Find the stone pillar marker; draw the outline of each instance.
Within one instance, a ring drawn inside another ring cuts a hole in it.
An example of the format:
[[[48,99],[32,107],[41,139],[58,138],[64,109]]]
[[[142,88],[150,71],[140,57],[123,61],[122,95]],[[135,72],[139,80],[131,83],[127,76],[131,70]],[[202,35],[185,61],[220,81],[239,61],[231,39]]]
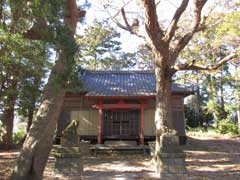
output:
[[[181,148],[179,144],[179,138],[175,134],[169,133],[165,133],[161,135],[160,140],[160,153],[158,154],[160,161],[158,165],[157,164],[157,168],[160,174],[160,179],[175,180],[175,179],[180,180],[186,178],[187,174],[185,159],[185,154]]]
[[[83,171],[83,166],[82,153],[80,149],[79,142],[79,136],[77,132],[78,124],[78,122],[73,120],[69,125],[63,132],[63,135],[61,141],[61,145],[59,146],[55,146],[53,153],[55,157],[56,161],[55,162],[55,173],[58,174],[71,177],[80,177]]]

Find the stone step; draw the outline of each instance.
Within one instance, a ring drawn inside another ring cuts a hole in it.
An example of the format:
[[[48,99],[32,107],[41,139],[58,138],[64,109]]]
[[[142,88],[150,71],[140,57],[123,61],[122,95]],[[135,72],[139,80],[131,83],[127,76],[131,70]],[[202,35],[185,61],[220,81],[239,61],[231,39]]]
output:
[[[104,144],[106,146],[137,146],[137,142],[135,141],[105,141]]]

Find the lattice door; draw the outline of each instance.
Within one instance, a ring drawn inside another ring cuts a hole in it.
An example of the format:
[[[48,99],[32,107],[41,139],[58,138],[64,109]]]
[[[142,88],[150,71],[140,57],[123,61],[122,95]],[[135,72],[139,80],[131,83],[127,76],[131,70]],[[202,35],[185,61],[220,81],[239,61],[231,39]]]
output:
[[[103,112],[103,135],[106,136],[118,137],[119,136],[125,137],[132,136],[138,136],[139,132],[139,114],[140,114],[138,110],[107,110]]]

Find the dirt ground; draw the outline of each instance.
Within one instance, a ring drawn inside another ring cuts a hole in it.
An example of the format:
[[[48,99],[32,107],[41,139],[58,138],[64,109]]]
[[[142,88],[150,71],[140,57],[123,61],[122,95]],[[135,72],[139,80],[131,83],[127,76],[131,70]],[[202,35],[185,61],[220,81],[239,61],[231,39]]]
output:
[[[183,147],[187,156],[186,160],[188,173],[186,180],[240,180],[240,137],[230,137],[217,134],[203,133],[196,132],[189,134],[188,144]],[[103,154],[96,157],[89,157],[84,159],[84,172],[82,177],[72,177],[71,179],[88,180],[150,180],[159,179],[157,174],[155,173],[155,169],[150,157],[139,154],[122,154],[120,155],[115,153],[111,155],[105,155]],[[0,179],[3,180],[8,179],[19,153],[15,151],[6,152],[0,151]],[[44,174],[44,179],[49,180],[70,179],[53,173],[50,162]]]

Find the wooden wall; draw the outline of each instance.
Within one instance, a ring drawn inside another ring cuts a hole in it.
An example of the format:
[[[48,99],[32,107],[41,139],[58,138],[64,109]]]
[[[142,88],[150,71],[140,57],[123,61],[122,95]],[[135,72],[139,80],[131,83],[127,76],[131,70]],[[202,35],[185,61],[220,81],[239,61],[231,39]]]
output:
[[[98,116],[98,111],[93,109],[92,110],[91,105],[96,103],[96,101],[94,100],[84,99],[83,96],[78,95],[72,96],[74,95],[70,95],[65,98],[65,99],[63,107],[63,111],[65,112],[69,112],[70,116],[70,121],[74,119],[75,119],[79,120],[80,124],[79,129],[80,135],[91,136],[96,136],[97,134]],[[183,100],[183,96],[174,96],[173,95],[171,104],[172,104],[173,125],[178,132],[179,136],[184,136],[185,134],[184,111]],[[154,122],[155,108],[150,108],[152,109],[146,109],[144,113],[144,120],[145,118],[144,126],[144,130],[145,136],[155,136],[155,124]],[[154,106],[154,100],[150,100],[146,103],[153,106]],[[59,121],[65,121],[60,117]],[[61,137],[61,133],[57,133],[60,135]],[[66,123],[61,123],[65,125]],[[61,129],[61,127],[57,129]],[[66,121],[69,122],[69,120]]]
[[[154,136],[155,134],[155,128],[156,130],[155,125],[154,118],[155,114],[155,110],[153,107],[152,109],[148,109],[144,111],[144,134],[147,136]]]
[[[77,120],[79,121],[79,125],[78,132],[80,135],[84,135],[89,136],[97,135],[98,119],[98,111],[96,110],[83,110],[79,111],[72,111],[71,114],[71,119],[73,120]]]

